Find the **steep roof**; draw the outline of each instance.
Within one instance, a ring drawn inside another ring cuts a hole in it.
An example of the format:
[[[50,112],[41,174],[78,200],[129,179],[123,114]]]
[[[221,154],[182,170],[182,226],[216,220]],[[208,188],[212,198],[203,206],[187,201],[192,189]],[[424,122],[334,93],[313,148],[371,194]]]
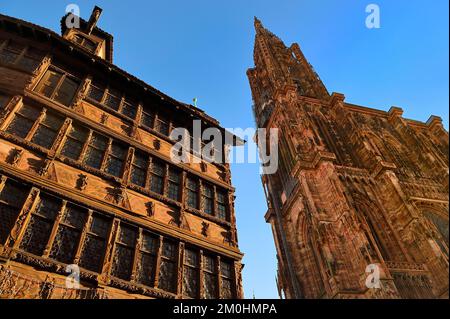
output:
[[[114,72],[125,80],[131,81],[145,90],[158,96],[163,100],[172,104],[177,108],[179,108],[190,114],[199,118],[206,122],[210,126],[218,128],[225,134],[229,134],[233,136],[233,145],[238,146],[243,145],[246,141],[224,129],[217,120],[207,114],[202,110],[195,106],[177,100],[169,96],[143,81],[110,62],[73,45],[74,44],[52,30],[32,23],[27,21],[1,14],[0,15],[0,28],[8,30],[7,26],[9,26],[9,31],[15,31],[22,35],[23,29],[28,28],[32,30],[31,34],[42,33],[49,39],[53,39],[71,50],[87,57],[96,63],[103,66],[112,72]],[[96,32],[101,32],[104,36],[111,37],[112,42],[112,36],[104,31],[96,27]],[[63,26],[61,26],[61,30],[65,30]],[[83,20],[85,24],[87,22]]]

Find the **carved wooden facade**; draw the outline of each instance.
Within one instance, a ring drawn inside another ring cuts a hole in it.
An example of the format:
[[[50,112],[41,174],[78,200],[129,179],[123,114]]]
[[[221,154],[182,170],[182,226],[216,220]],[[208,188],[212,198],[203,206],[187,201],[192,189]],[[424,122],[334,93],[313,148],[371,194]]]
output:
[[[231,185],[230,170],[227,164],[193,161],[194,153],[190,163],[175,164],[169,159],[173,141],[168,137],[173,127],[192,127],[192,120],[201,120],[204,128],[215,127],[223,131],[218,122],[196,107],[176,101],[115,66],[112,62],[113,37],[95,26],[102,9],[96,7],[89,21],[81,20],[80,29],[67,28],[65,22],[69,15],[61,19],[62,37],[50,30],[0,14],[0,298],[242,298],[241,265],[242,255],[238,248],[234,207],[234,189]],[[80,269],[81,288],[77,289],[66,286],[68,265],[77,265]],[[224,145],[216,145],[217,152],[223,152]]]
[[[255,67],[247,71],[253,96],[255,117],[258,127],[279,128],[279,166],[276,173],[261,176],[269,208],[265,219],[272,225],[278,258],[278,285],[281,297],[293,298],[448,298],[448,227],[448,133],[443,127],[440,118],[433,116],[425,123],[402,118],[402,109],[394,106],[387,112],[346,103],[342,94],[334,93],[330,95],[296,43],[287,48],[281,40],[266,29],[255,19],[256,34],[254,52]],[[377,265],[380,271],[381,287],[368,289],[366,267],[371,264]]]

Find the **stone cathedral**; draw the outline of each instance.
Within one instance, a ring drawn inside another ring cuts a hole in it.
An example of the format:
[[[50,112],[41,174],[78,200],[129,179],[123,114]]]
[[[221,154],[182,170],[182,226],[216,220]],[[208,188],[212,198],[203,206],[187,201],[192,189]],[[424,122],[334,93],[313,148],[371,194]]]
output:
[[[280,296],[284,298],[448,298],[449,280],[448,253],[449,246],[448,175],[448,133],[443,127],[441,118],[432,115],[426,123],[404,118],[400,107],[393,107],[387,112],[345,102],[344,94],[334,93],[330,94],[295,42],[289,48],[276,36],[262,26],[261,22],[255,18],[254,68],[247,71],[254,103],[254,114],[258,128],[278,128],[279,165],[276,173],[261,176],[267,199],[268,210],[264,218],[272,227],[277,253],[278,265],[277,282]],[[375,272],[379,279],[376,286],[372,285]]]
[[[200,120],[203,128],[215,128],[227,134],[217,121],[195,106],[177,101],[113,64],[113,36],[98,27],[97,23],[102,10],[96,6],[88,22],[80,18],[78,27],[69,27],[78,18],[69,14],[61,19],[61,35],[50,30],[22,20],[0,14],[0,298],[41,298],[45,299],[94,298],[198,298],[219,299],[242,298],[241,265],[242,254],[238,248],[234,204],[234,196],[229,165],[217,162],[192,160],[200,155],[191,151],[188,163],[174,164],[170,156],[174,142],[169,136],[172,128],[183,127],[192,131],[193,120]],[[210,151],[217,157],[223,156],[230,145],[218,144]],[[243,143],[236,137],[232,144]],[[79,278],[78,287],[72,279]]]

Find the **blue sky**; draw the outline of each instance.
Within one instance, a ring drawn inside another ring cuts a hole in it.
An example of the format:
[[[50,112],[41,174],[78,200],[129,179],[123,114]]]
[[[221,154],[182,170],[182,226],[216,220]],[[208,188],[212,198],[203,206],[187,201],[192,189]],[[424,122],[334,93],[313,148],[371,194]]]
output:
[[[251,95],[245,70],[253,65],[253,16],[258,16],[266,27],[279,36],[287,45],[297,42],[330,91],[344,93],[348,102],[386,110],[393,105],[403,107],[405,117],[425,121],[432,114],[441,116],[448,130],[449,80],[448,1],[390,0],[328,0],[246,0],[212,1],[208,0],[132,1],[11,1],[0,0],[0,12],[44,26],[59,32],[59,21],[68,3],[77,3],[81,8],[81,16],[87,20],[94,5],[99,5],[104,11],[98,26],[115,36],[115,64],[176,99],[190,103],[194,97],[198,97],[198,106],[217,119],[226,127],[253,127]],[[276,261],[271,229],[263,218],[266,208],[257,164],[233,164],[232,169],[233,183],[236,188],[236,206],[240,248],[245,253],[244,286],[246,297],[274,298],[278,296],[275,283]],[[365,7],[372,2],[378,4],[381,11],[381,29],[367,29]]]

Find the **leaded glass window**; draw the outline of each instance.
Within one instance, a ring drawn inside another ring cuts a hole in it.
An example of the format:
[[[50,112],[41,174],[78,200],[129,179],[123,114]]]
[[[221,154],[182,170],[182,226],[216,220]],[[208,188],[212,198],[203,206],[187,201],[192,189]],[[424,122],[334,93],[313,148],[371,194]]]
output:
[[[70,265],[73,262],[81,235],[82,229],[85,223],[87,215],[86,210],[76,206],[69,204],[66,207],[59,225],[57,233],[50,252],[50,258]]]
[[[159,161],[153,160],[151,166],[151,191],[163,195],[164,185],[165,165]]]
[[[121,101],[120,92],[111,88],[109,88],[107,92],[103,104],[116,111],[118,111],[120,104]]]
[[[19,213],[27,196],[29,192],[29,188],[16,183],[8,179],[0,193],[0,246],[6,243],[7,238],[15,223]]]
[[[204,213],[212,215],[213,214],[214,198],[214,194],[213,187],[208,185],[209,184],[203,184],[202,187],[202,209]]]
[[[176,292],[177,272],[177,262],[178,252],[177,245],[172,242],[164,240],[163,244],[159,276],[159,283],[158,287],[169,292]]]
[[[221,278],[221,297],[224,299],[232,299],[234,298],[233,289],[233,278],[232,263],[230,262],[224,261],[222,260],[220,264]]]
[[[180,173],[177,169],[169,168],[168,184],[167,195],[169,198],[177,201],[179,200],[180,180]]]
[[[111,274],[116,277],[125,280],[129,280],[132,272],[133,263],[135,246],[136,242],[136,229],[124,224],[120,224],[119,235],[115,245]]]
[[[111,225],[111,221],[110,219],[97,214],[93,215],[93,216],[89,231],[87,232],[86,237],[84,241],[81,255],[79,264],[83,268],[99,273],[102,267],[106,248],[106,244]]]
[[[105,88],[96,83],[91,83],[91,84],[88,91],[87,96],[92,99],[100,103],[102,100],[104,94]]]
[[[111,146],[111,149],[108,155],[108,157],[106,167],[106,172],[113,175],[117,177],[121,176],[124,162],[128,151],[128,148],[124,145],[117,143],[118,142],[113,142]]]
[[[137,112],[137,105],[136,103],[129,100],[125,100],[123,104],[122,103],[121,113],[126,116],[132,119],[135,119]]]
[[[74,160],[78,160],[80,156],[85,142],[88,136],[88,130],[81,126],[72,123],[72,127],[67,135],[62,149],[61,154]]]
[[[21,59],[20,58],[18,62],[17,60],[17,65],[21,67],[23,69],[29,72],[33,72],[39,65],[43,58],[43,54],[42,52],[30,47],[28,47]]]
[[[146,154],[141,152],[135,151],[132,163],[131,170],[131,182],[136,185],[143,187],[145,187],[146,183],[147,170],[148,166],[148,157]]]
[[[99,134],[94,132],[90,140],[84,160],[85,164],[94,168],[100,169],[102,164],[105,153],[108,145],[108,138],[105,137]]]
[[[80,83],[77,81],[68,77],[65,77],[55,94],[55,95],[54,99],[64,105],[69,106],[71,103],[74,97]]]
[[[160,133],[164,135],[169,135],[169,121],[165,118],[159,114],[158,115],[155,124],[155,130]]]
[[[60,209],[62,204],[60,200],[49,196],[44,195],[40,197],[39,202],[36,208],[32,213],[23,238],[20,244],[20,248],[35,255],[41,256],[48,242],[55,218]]]
[[[3,50],[1,51],[0,52],[0,61],[4,63],[13,64],[15,63],[24,49],[24,46],[16,42],[10,40]]]
[[[62,78],[63,74],[59,72],[51,70],[48,70],[43,77],[36,88],[36,91],[41,94],[47,97],[51,97],[59,82]]]
[[[28,134],[31,130],[34,124],[38,118],[41,111],[41,109],[27,105],[23,105],[14,115],[13,119],[5,131],[22,138],[26,138]]]
[[[222,191],[218,190],[220,191],[217,191],[217,216],[222,219],[225,220],[229,219],[228,218],[227,213],[227,197],[226,192]]]
[[[75,42],[87,50],[91,53],[95,53],[95,52],[97,48],[98,44],[91,40],[81,35],[77,34],[73,36],[73,41]]]
[[[188,177],[186,182],[187,190],[187,203],[189,207],[193,208],[198,209],[198,182],[195,178]]]
[[[39,93],[60,103],[64,105],[69,106],[71,103],[79,86],[80,81],[74,78],[69,76],[64,72],[53,69],[48,69],[45,74],[38,84],[35,90]]]
[[[155,118],[154,113],[149,110],[145,109],[142,113],[141,122],[142,125],[148,128],[150,128],[152,129],[154,125],[154,120]]]
[[[199,254],[197,251],[186,248],[184,252],[183,280],[183,295],[192,298],[199,298]]]
[[[207,299],[218,299],[218,286],[217,265],[216,258],[208,255],[203,255],[203,263],[204,283],[203,281],[204,289],[204,297]]]
[[[45,148],[49,149],[52,147],[53,143],[56,138],[57,134],[63,123],[63,118],[56,115],[47,111],[43,118],[40,122],[38,127],[31,140],[32,142],[37,144]]]
[[[136,280],[140,283],[152,287],[154,286],[155,272],[156,269],[157,255],[159,243],[159,238],[149,233],[143,232],[138,258],[137,264],[136,275]]]

